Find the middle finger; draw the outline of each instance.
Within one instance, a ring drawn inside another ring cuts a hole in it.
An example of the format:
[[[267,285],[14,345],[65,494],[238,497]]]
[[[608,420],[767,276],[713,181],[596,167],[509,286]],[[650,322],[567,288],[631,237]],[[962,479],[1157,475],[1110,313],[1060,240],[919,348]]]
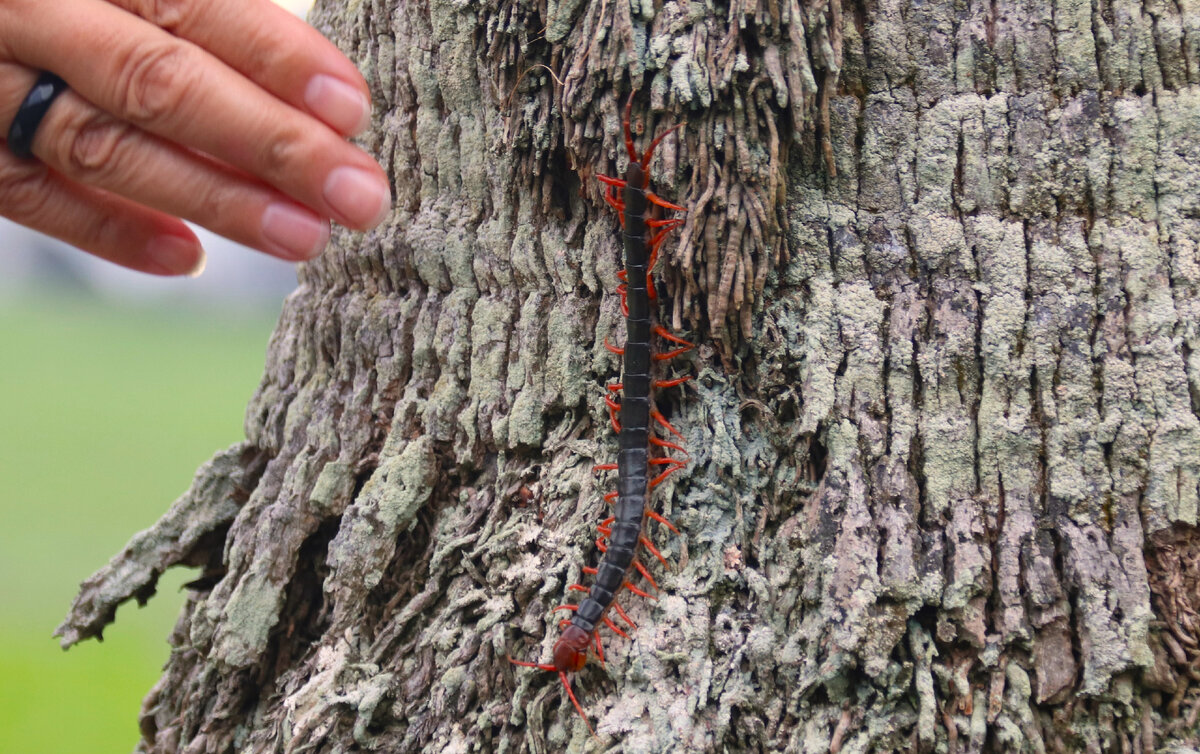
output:
[[[357,229],[376,225],[389,210],[390,196],[382,169],[368,156],[322,123],[277,99],[205,51],[101,0],[34,1],[10,5],[2,24],[21,23],[26,32],[9,35],[16,59],[32,66],[57,72],[80,95],[117,117],[251,173],[326,216]]]

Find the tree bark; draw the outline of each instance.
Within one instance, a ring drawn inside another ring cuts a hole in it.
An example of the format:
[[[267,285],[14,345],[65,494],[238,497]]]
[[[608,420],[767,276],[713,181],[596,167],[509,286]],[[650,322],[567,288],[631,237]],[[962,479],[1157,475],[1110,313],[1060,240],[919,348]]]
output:
[[[377,122],[364,142],[392,173],[397,208],[383,228],[365,236],[340,231],[329,254],[304,267],[270,346],[264,379],[247,412],[247,439],[202,468],[188,494],[88,582],[60,631],[65,645],[99,634],[123,599],[149,597],[162,570],[182,563],[203,568],[172,637],[173,655],[143,708],[141,752],[553,751],[728,751],[1149,752],[1193,735],[1200,706],[1197,518],[1200,416],[1200,12],[1191,0],[951,0],[659,2],[327,0],[312,20],[360,62],[374,90]],[[672,562],[656,602],[625,601],[638,630],[574,677],[575,690],[598,731],[596,744],[552,674],[512,666],[505,657],[547,662],[567,584],[586,581],[607,484],[590,470],[616,447],[600,397],[619,369],[602,339],[619,328],[619,231],[593,176],[622,167],[619,111],[632,88],[640,142],[680,119],[689,125],[662,144],[651,173],[655,190],[690,210],[661,265],[659,317],[700,340],[691,383],[658,399],[687,439],[692,465],[652,496],[683,536],[654,536]]]

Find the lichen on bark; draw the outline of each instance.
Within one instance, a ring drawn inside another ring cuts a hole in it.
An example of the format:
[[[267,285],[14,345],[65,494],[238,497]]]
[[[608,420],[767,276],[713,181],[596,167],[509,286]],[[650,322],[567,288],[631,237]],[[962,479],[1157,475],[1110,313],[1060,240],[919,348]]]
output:
[[[1150,751],[1193,736],[1200,699],[1191,668],[1199,651],[1195,532],[1200,461],[1200,262],[1198,17],[1183,4],[1014,0],[737,2],[325,2],[312,19],[364,67],[377,103],[375,128],[362,140],[392,174],[397,207],[382,228],[365,236],[339,231],[327,256],[304,267],[270,346],[264,379],[247,412],[247,442],[218,457],[165,519],[90,581],[62,631],[68,643],[99,632],[116,607],[174,564],[203,566],[172,639],[174,654],[142,713],[142,752],[543,750],[704,751]],[[506,656],[545,661],[556,634],[554,608],[599,556],[593,543],[606,483],[590,471],[615,449],[600,398],[619,365],[602,340],[622,323],[615,289],[619,235],[593,178],[622,164],[619,110],[633,87],[642,143],[665,124],[688,120],[651,171],[656,190],[690,208],[679,242],[665,256],[660,317],[701,340],[684,392],[659,403],[686,436],[692,464],[653,496],[683,536],[657,539],[673,563],[656,601],[625,604],[639,629],[574,678],[602,743],[596,746],[552,675],[511,667]]]

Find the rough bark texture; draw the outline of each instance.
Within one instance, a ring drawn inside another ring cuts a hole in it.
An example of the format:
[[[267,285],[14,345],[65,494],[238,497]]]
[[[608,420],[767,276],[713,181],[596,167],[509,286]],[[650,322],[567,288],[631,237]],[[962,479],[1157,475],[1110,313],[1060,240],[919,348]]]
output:
[[[172,639],[175,651],[143,714],[141,752],[555,751],[1059,751],[1148,752],[1190,736],[1200,712],[1197,509],[1200,474],[1200,11],[1193,0],[879,0],[739,0],[730,4],[642,1],[324,2],[313,20],[363,65],[379,106],[369,145],[393,174],[397,210],[379,232],[337,235],[335,250],[305,268],[273,339],[262,386],[248,410],[247,440],[208,464],[176,507],[89,582],[61,630],[67,644],[99,633],[121,600],[146,596],[167,566],[203,565]],[[601,340],[618,326],[618,233],[591,177],[621,168],[618,110],[632,87],[646,133],[665,114],[690,121],[651,172],[660,193],[689,206],[688,224],[666,257],[661,315],[706,343],[690,367],[698,376],[668,409],[694,455],[690,470],[656,492],[656,505],[684,531],[662,545],[675,564],[657,603],[631,600],[634,641],[608,640],[608,666],[589,665],[574,681],[604,745],[591,739],[552,675],[510,666],[505,655],[546,661],[564,591],[597,556],[593,540],[605,490],[590,469],[615,448],[600,395],[618,367]]]

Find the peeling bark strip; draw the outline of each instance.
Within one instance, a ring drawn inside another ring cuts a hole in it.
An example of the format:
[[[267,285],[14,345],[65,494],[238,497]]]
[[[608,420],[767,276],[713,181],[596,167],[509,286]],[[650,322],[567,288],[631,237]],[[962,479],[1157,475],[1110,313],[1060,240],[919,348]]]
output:
[[[1187,3],[1123,0],[878,0],[850,3],[515,0],[494,3],[327,0],[313,20],[360,62],[372,85],[379,119],[363,143],[391,169],[397,209],[384,228],[364,237],[339,230],[332,251],[305,267],[271,344],[262,385],[247,411],[247,451],[221,455],[176,508],[87,585],[63,637],[91,636],[171,563],[205,562],[172,638],[172,657],[143,708],[141,752],[177,754],[596,750],[558,686],[503,659],[522,637],[544,636],[546,616],[591,554],[599,486],[589,463],[618,451],[594,394],[620,366],[601,339],[623,320],[612,281],[621,251],[590,171],[617,169],[619,104],[611,95],[633,77],[648,100],[645,133],[660,133],[652,114],[689,122],[686,137],[666,141],[650,177],[690,210],[678,250],[665,256],[670,312],[700,330],[730,279],[728,306],[750,322],[730,370],[704,345],[684,403],[656,393],[693,451],[686,485],[664,484],[661,511],[689,533],[663,548],[680,566],[666,577],[653,616],[606,666],[581,670],[589,712],[622,752],[1163,752],[1193,735],[1198,716],[1200,444],[1200,15]],[[648,605],[632,603],[629,617],[642,624]]]
[[[651,434],[651,418],[682,440],[682,436],[652,405],[651,388],[675,387],[689,379],[651,380],[652,361],[665,361],[691,350],[694,346],[659,326],[651,327],[651,303],[656,298],[652,275],[659,250],[668,233],[683,223],[679,219],[656,219],[662,209],[683,212],[684,208],[665,201],[649,191],[649,164],[660,141],[683,124],[672,127],[655,138],[640,156],[634,147],[630,126],[633,93],[626,102],[623,127],[629,160],[624,179],[596,176],[610,188],[605,200],[618,211],[624,244],[625,268],[618,276],[627,336],[624,348],[608,347],[624,358],[623,381],[608,386],[608,392],[623,394],[619,403],[606,394],[611,424],[619,436],[618,463],[597,465],[595,469],[618,471],[618,490],[603,497],[615,507],[614,515],[601,522],[597,545],[605,555],[597,568],[582,569],[595,577],[591,589],[577,583],[568,588],[588,594],[578,605],[562,605],[554,610],[570,610],[574,615],[560,624],[563,632],[553,648],[554,663],[543,664],[512,660],[514,664],[557,673],[566,693],[594,736],[587,716],[571,689],[567,674],[583,669],[593,642],[599,662],[604,663],[604,655],[598,631],[601,623],[625,639],[630,637],[606,615],[613,608],[631,629],[637,627],[615,599],[622,589],[646,598],[654,598],[627,580],[635,568],[654,589],[658,587],[636,555],[640,544],[666,565],[665,559],[644,533],[645,517],[653,518],[678,534],[678,530],[650,507],[650,492],[674,472],[686,466],[686,461],[667,456],[651,457],[651,446],[687,453],[682,446]],[[676,347],[664,353],[652,354],[650,333],[654,332]],[[652,477],[652,467],[666,467]]]

